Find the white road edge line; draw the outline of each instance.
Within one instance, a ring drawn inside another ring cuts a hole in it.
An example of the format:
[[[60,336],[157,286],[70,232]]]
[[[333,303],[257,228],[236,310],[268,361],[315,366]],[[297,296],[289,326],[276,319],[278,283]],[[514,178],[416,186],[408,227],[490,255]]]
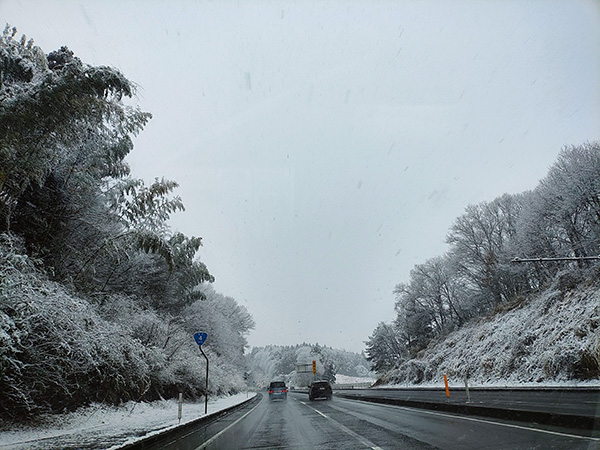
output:
[[[302,401],[299,402],[310,408],[314,411],[318,413],[318,414],[332,422],[339,428],[346,433],[352,437],[356,439],[368,448],[372,450],[382,450],[382,448],[376,445],[367,439],[351,430],[342,424]]]
[[[574,438],[586,440],[600,441],[600,438],[590,437],[561,432],[540,429],[499,422],[480,419],[465,417],[458,416],[440,413],[429,411],[424,411],[430,414],[435,415],[450,416],[454,418],[459,418],[463,420],[467,420],[477,422],[499,425],[518,429],[543,433],[554,435]]]
[[[528,427],[487,420],[442,413],[430,411],[422,409],[403,407],[405,406],[383,405],[384,406],[398,408],[413,412],[417,411],[426,414],[441,416],[446,417],[451,417],[456,419],[477,422],[502,426],[524,430],[560,436],[593,441],[600,441],[600,438],[583,436],[560,432]]]
[[[201,450],[205,448],[209,445],[211,444],[219,437],[232,427],[242,420],[257,408],[261,402],[258,402],[254,407],[241,417],[222,430],[206,441],[198,447],[197,447],[193,450]]]

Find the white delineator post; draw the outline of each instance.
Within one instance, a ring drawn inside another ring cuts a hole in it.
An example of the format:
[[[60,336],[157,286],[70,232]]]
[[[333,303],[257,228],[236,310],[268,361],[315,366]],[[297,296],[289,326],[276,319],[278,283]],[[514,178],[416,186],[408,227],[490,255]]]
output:
[[[467,398],[467,403],[469,403],[471,402],[469,388],[468,384],[468,380],[466,376],[464,378],[465,389]]]
[[[178,404],[178,417],[179,423],[181,422],[182,414],[182,393],[179,393]]]

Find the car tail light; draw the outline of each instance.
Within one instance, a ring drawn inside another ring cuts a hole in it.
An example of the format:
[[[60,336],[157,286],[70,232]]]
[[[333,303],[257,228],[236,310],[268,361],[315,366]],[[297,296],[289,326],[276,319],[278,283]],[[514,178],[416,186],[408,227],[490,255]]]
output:
[[[287,393],[288,392],[287,389],[283,389],[282,391],[283,393]]]
[[[271,394],[275,392],[273,390],[269,390],[269,394]]]

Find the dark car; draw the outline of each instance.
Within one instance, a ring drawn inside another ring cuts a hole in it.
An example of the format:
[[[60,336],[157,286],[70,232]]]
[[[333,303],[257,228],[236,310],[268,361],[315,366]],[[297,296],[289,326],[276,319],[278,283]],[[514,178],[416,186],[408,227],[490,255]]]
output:
[[[285,382],[281,381],[272,381],[269,386],[269,399],[271,400],[280,399],[287,400],[287,394],[288,390],[285,384]]]
[[[309,392],[309,398],[311,401],[320,398],[324,398],[331,401],[332,395],[332,389],[330,383],[327,381],[316,381],[311,384]]]

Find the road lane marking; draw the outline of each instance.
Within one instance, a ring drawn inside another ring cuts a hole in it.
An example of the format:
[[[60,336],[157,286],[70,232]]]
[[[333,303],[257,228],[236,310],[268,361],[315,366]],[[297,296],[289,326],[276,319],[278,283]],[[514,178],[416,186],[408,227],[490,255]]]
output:
[[[402,406],[387,405],[383,404],[377,404],[381,406],[392,408],[402,409],[407,411],[439,416],[475,422],[490,424],[523,430],[560,436],[565,437],[594,441],[600,441],[600,438],[577,435],[561,432],[546,430],[535,428],[522,426],[500,422],[461,416],[430,411],[422,409],[404,407]],[[352,414],[351,410],[346,412]],[[342,408],[336,407],[340,409]]]
[[[313,408],[315,411],[323,417],[328,419],[329,417],[320,411]]]
[[[429,411],[420,411],[433,415],[437,415],[447,417],[457,418],[463,420],[490,424],[503,426],[522,430],[531,431],[566,437],[588,440],[596,441],[600,441],[600,438],[590,437],[561,432],[540,429],[499,422],[473,418],[469,417],[465,417]],[[405,409],[410,409],[403,407],[399,407]]]
[[[260,400],[254,407],[241,417],[237,420],[219,432],[199,446],[193,450],[200,450],[205,449],[209,445],[213,443],[216,439],[222,435],[232,427],[238,423],[251,413],[261,404]]]
[[[364,437],[356,433],[342,424],[318,410],[304,402],[301,401],[299,402],[310,408],[317,413],[331,422],[340,429],[346,433],[360,442],[368,448],[375,450],[382,450],[381,448],[370,441]]]

